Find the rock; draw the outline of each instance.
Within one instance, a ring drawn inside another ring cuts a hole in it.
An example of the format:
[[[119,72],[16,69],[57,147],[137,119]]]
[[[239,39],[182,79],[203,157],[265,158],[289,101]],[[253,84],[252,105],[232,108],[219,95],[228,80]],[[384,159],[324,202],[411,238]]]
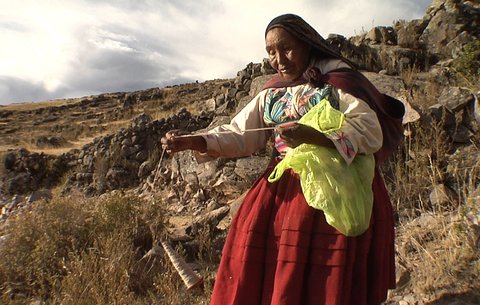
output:
[[[42,189],[44,190],[39,190],[32,192],[28,199],[27,198],[28,203],[32,203],[36,201],[43,200],[48,201],[52,199],[52,194],[51,190],[47,189]]]
[[[227,102],[229,99],[233,99],[236,95],[238,91],[238,89],[234,88],[229,88],[227,91],[226,96]]]
[[[378,43],[382,42],[382,34],[379,27],[374,27],[369,31],[365,37],[365,39],[369,40],[372,43]]]
[[[215,98],[215,108],[217,108],[224,104],[225,102],[225,95],[223,94],[219,95]]]
[[[110,189],[116,189],[131,186],[134,181],[128,171],[122,168],[116,167],[118,168],[110,168],[107,173],[106,176],[106,184],[109,190]]]
[[[373,44],[384,44],[393,45],[397,44],[397,36],[395,31],[392,27],[378,26],[373,28],[366,34],[366,35],[364,39],[368,41]],[[328,37],[331,38],[331,36]]]
[[[214,181],[215,177],[216,177],[220,162],[217,160],[211,160],[213,161],[202,163],[204,164],[199,164],[197,168],[197,174],[198,180],[200,185],[205,187],[211,185],[211,182]]]
[[[480,125],[480,102],[478,97],[480,94],[480,92],[477,92],[477,94],[474,94],[474,117],[478,124],[479,123]]]
[[[14,168],[16,161],[16,157],[15,153],[11,152],[7,152],[4,158],[4,168],[7,170],[14,170]]]
[[[85,155],[82,161],[82,165],[84,165],[86,167],[92,167],[93,165],[94,157],[91,155]]]
[[[455,115],[447,108],[444,106],[440,104],[436,104],[431,106],[430,106],[427,111],[427,112],[431,118],[438,122],[444,122],[446,128],[450,128],[455,127],[456,123]]]
[[[140,165],[137,176],[140,178],[144,178],[148,176],[152,171],[154,167],[154,164],[150,161],[145,161]]]
[[[214,111],[216,106],[216,99],[212,98],[207,100],[204,102],[204,108],[203,106],[204,111]]]
[[[138,162],[142,162],[145,161],[148,157],[148,152],[144,150],[140,150],[142,151],[137,152],[135,156],[135,160],[140,161]]]
[[[409,284],[411,280],[411,276],[409,271],[407,270],[403,270],[398,277],[396,283],[396,291],[399,291],[403,289]]]
[[[132,142],[130,138],[127,138],[121,141],[121,145],[126,147],[127,146],[131,146],[132,144]]]
[[[203,202],[204,201],[207,199],[203,190],[204,189],[198,189],[196,193],[193,196],[193,198]]]
[[[242,204],[245,197],[248,192],[248,190],[228,204],[230,207],[229,213],[231,218],[233,218]]]
[[[413,20],[408,22],[404,21],[400,21],[395,24],[395,28],[397,35],[397,43],[399,47],[406,48],[410,48],[417,49],[420,47],[420,43],[419,39],[421,34],[424,30],[427,24],[424,20]]]
[[[48,136],[50,137],[44,136],[39,136],[35,141],[35,146],[40,148],[51,147],[55,148],[56,147],[65,146],[68,142],[63,137],[53,136]]]
[[[262,60],[261,69],[262,74],[272,74],[276,73],[276,72],[270,64],[268,60],[268,59],[263,58],[265,59]]]
[[[35,190],[38,186],[37,182],[35,181],[33,176],[29,173],[22,172],[18,173],[13,177],[8,179],[6,183],[6,190],[8,194],[24,194],[30,191]]]
[[[423,213],[418,217],[413,220],[410,224],[411,226],[415,226],[419,227],[424,228],[427,230],[425,231],[433,230],[438,222],[434,215],[433,215],[429,213]]]
[[[234,109],[236,105],[235,99],[233,98],[228,98],[225,103],[216,108],[215,113],[218,115],[229,115]]]
[[[455,196],[452,191],[442,184],[436,184],[438,185],[434,185],[429,197],[430,201],[433,206],[452,206],[454,199],[453,199]]]
[[[399,77],[395,76],[389,76],[389,75],[365,71],[361,73],[370,80],[380,92],[384,93],[397,98],[399,94],[404,88],[403,80]]]
[[[413,305],[417,304],[417,300],[416,296],[412,294],[407,294],[409,295],[405,295],[403,299],[403,300],[408,303],[406,304]]]
[[[456,87],[446,87],[442,92],[439,99],[439,103],[447,108],[452,112],[456,112],[466,107],[470,103],[474,102],[474,96],[470,90],[464,88]]]
[[[145,113],[142,113],[134,119],[134,124],[137,125],[144,125],[151,122],[152,121],[152,117],[149,115]]]
[[[211,228],[216,227],[221,220],[228,214],[229,210],[229,206],[223,206],[215,210],[201,215],[200,215],[195,218],[190,226],[186,228],[185,232],[190,235],[195,235],[198,229],[206,225]]]
[[[10,202],[5,205],[8,209],[12,209],[14,208],[23,201],[23,197],[17,194],[18,195],[14,195]]]
[[[165,252],[162,247],[157,245],[153,245],[151,249],[138,261],[134,264],[129,276],[130,287],[131,287],[138,293],[146,293],[153,287],[155,278],[160,272],[164,272],[165,268],[162,263],[165,256]]]
[[[236,163],[234,172],[239,176],[247,181],[247,182],[252,183],[263,173],[270,161],[270,157],[254,157],[244,158],[238,159]]]
[[[462,125],[460,125],[455,129],[453,133],[452,138],[455,143],[461,143],[466,144],[470,143],[474,135],[469,129]]]

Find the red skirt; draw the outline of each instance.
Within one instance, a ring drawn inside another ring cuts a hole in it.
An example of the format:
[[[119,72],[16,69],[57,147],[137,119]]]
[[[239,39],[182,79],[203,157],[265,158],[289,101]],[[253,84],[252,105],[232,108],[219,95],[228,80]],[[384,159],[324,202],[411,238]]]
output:
[[[267,178],[275,164],[271,164],[264,175],[255,182],[233,220],[226,240],[211,299],[211,305],[345,305],[349,304],[362,305],[378,305],[386,299],[387,290],[395,287],[394,236],[394,229],[392,207],[382,178],[377,170],[373,181],[374,201],[371,227],[359,237],[346,237],[326,223],[323,212],[309,207],[302,193],[298,176],[290,170],[286,171],[277,183],[268,183]]]

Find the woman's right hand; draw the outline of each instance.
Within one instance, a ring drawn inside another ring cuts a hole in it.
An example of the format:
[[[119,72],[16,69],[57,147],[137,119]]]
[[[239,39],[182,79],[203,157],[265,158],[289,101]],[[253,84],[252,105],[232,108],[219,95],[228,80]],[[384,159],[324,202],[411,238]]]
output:
[[[164,137],[161,138],[162,149],[166,150],[167,153],[173,153],[186,150],[195,150],[203,153],[207,151],[206,141],[200,136],[190,135],[192,136],[184,136],[189,134],[179,130],[173,130],[166,133]]]
[[[301,144],[307,143],[326,147],[335,148],[333,142],[329,139],[322,133],[318,131],[311,127],[298,123],[291,123],[287,124],[281,124],[276,127],[276,131],[288,147],[294,148]]]

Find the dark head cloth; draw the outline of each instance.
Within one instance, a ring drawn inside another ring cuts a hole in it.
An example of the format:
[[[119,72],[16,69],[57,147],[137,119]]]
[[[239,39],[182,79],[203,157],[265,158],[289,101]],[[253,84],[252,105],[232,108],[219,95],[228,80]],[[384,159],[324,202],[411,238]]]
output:
[[[269,30],[278,27],[280,27],[284,29],[292,35],[311,46],[317,52],[320,57],[329,58],[336,58],[342,60],[353,68],[355,66],[353,63],[331,48],[329,46],[325,39],[311,26],[299,16],[292,14],[284,14],[273,19],[268,25],[265,32],[265,37]]]

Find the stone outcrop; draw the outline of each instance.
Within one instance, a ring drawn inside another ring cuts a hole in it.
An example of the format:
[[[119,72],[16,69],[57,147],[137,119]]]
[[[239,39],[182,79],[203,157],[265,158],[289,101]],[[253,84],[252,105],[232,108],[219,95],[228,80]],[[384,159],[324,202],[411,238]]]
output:
[[[360,69],[378,72],[384,69],[388,74],[397,75],[404,70],[414,66],[423,71],[429,70],[432,65],[444,60],[454,59],[461,54],[464,45],[479,38],[480,34],[480,5],[475,1],[448,0],[444,1],[434,0],[428,9],[423,19],[407,21],[403,20],[397,21],[393,27],[378,26],[362,34],[348,39],[339,35],[330,35],[327,40],[331,46],[342,52],[345,56],[357,63]]]
[[[204,113],[194,118],[187,110],[183,109],[179,113],[164,119],[154,120],[146,114],[142,114],[135,118],[129,128],[122,129],[114,134],[95,139],[92,143],[86,145],[75,155],[76,163],[73,173],[69,177],[63,192],[67,192],[72,188],[79,188],[89,195],[99,195],[107,191],[111,190],[136,186],[153,168],[160,155],[159,140],[166,132],[173,129],[179,129],[191,131],[206,127],[212,119],[213,114]]]
[[[5,170],[5,174],[1,178],[2,183],[0,189],[2,193],[12,196],[18,194],[26,194],[42,188],[50,188],[56,185],[59,181],[63,174],[71,168],[73,164],[73,156],[68,154],[57,157],[40,153],[32,153],[25,149],[18,150],[9,152],[3,157],[3,166]]]

